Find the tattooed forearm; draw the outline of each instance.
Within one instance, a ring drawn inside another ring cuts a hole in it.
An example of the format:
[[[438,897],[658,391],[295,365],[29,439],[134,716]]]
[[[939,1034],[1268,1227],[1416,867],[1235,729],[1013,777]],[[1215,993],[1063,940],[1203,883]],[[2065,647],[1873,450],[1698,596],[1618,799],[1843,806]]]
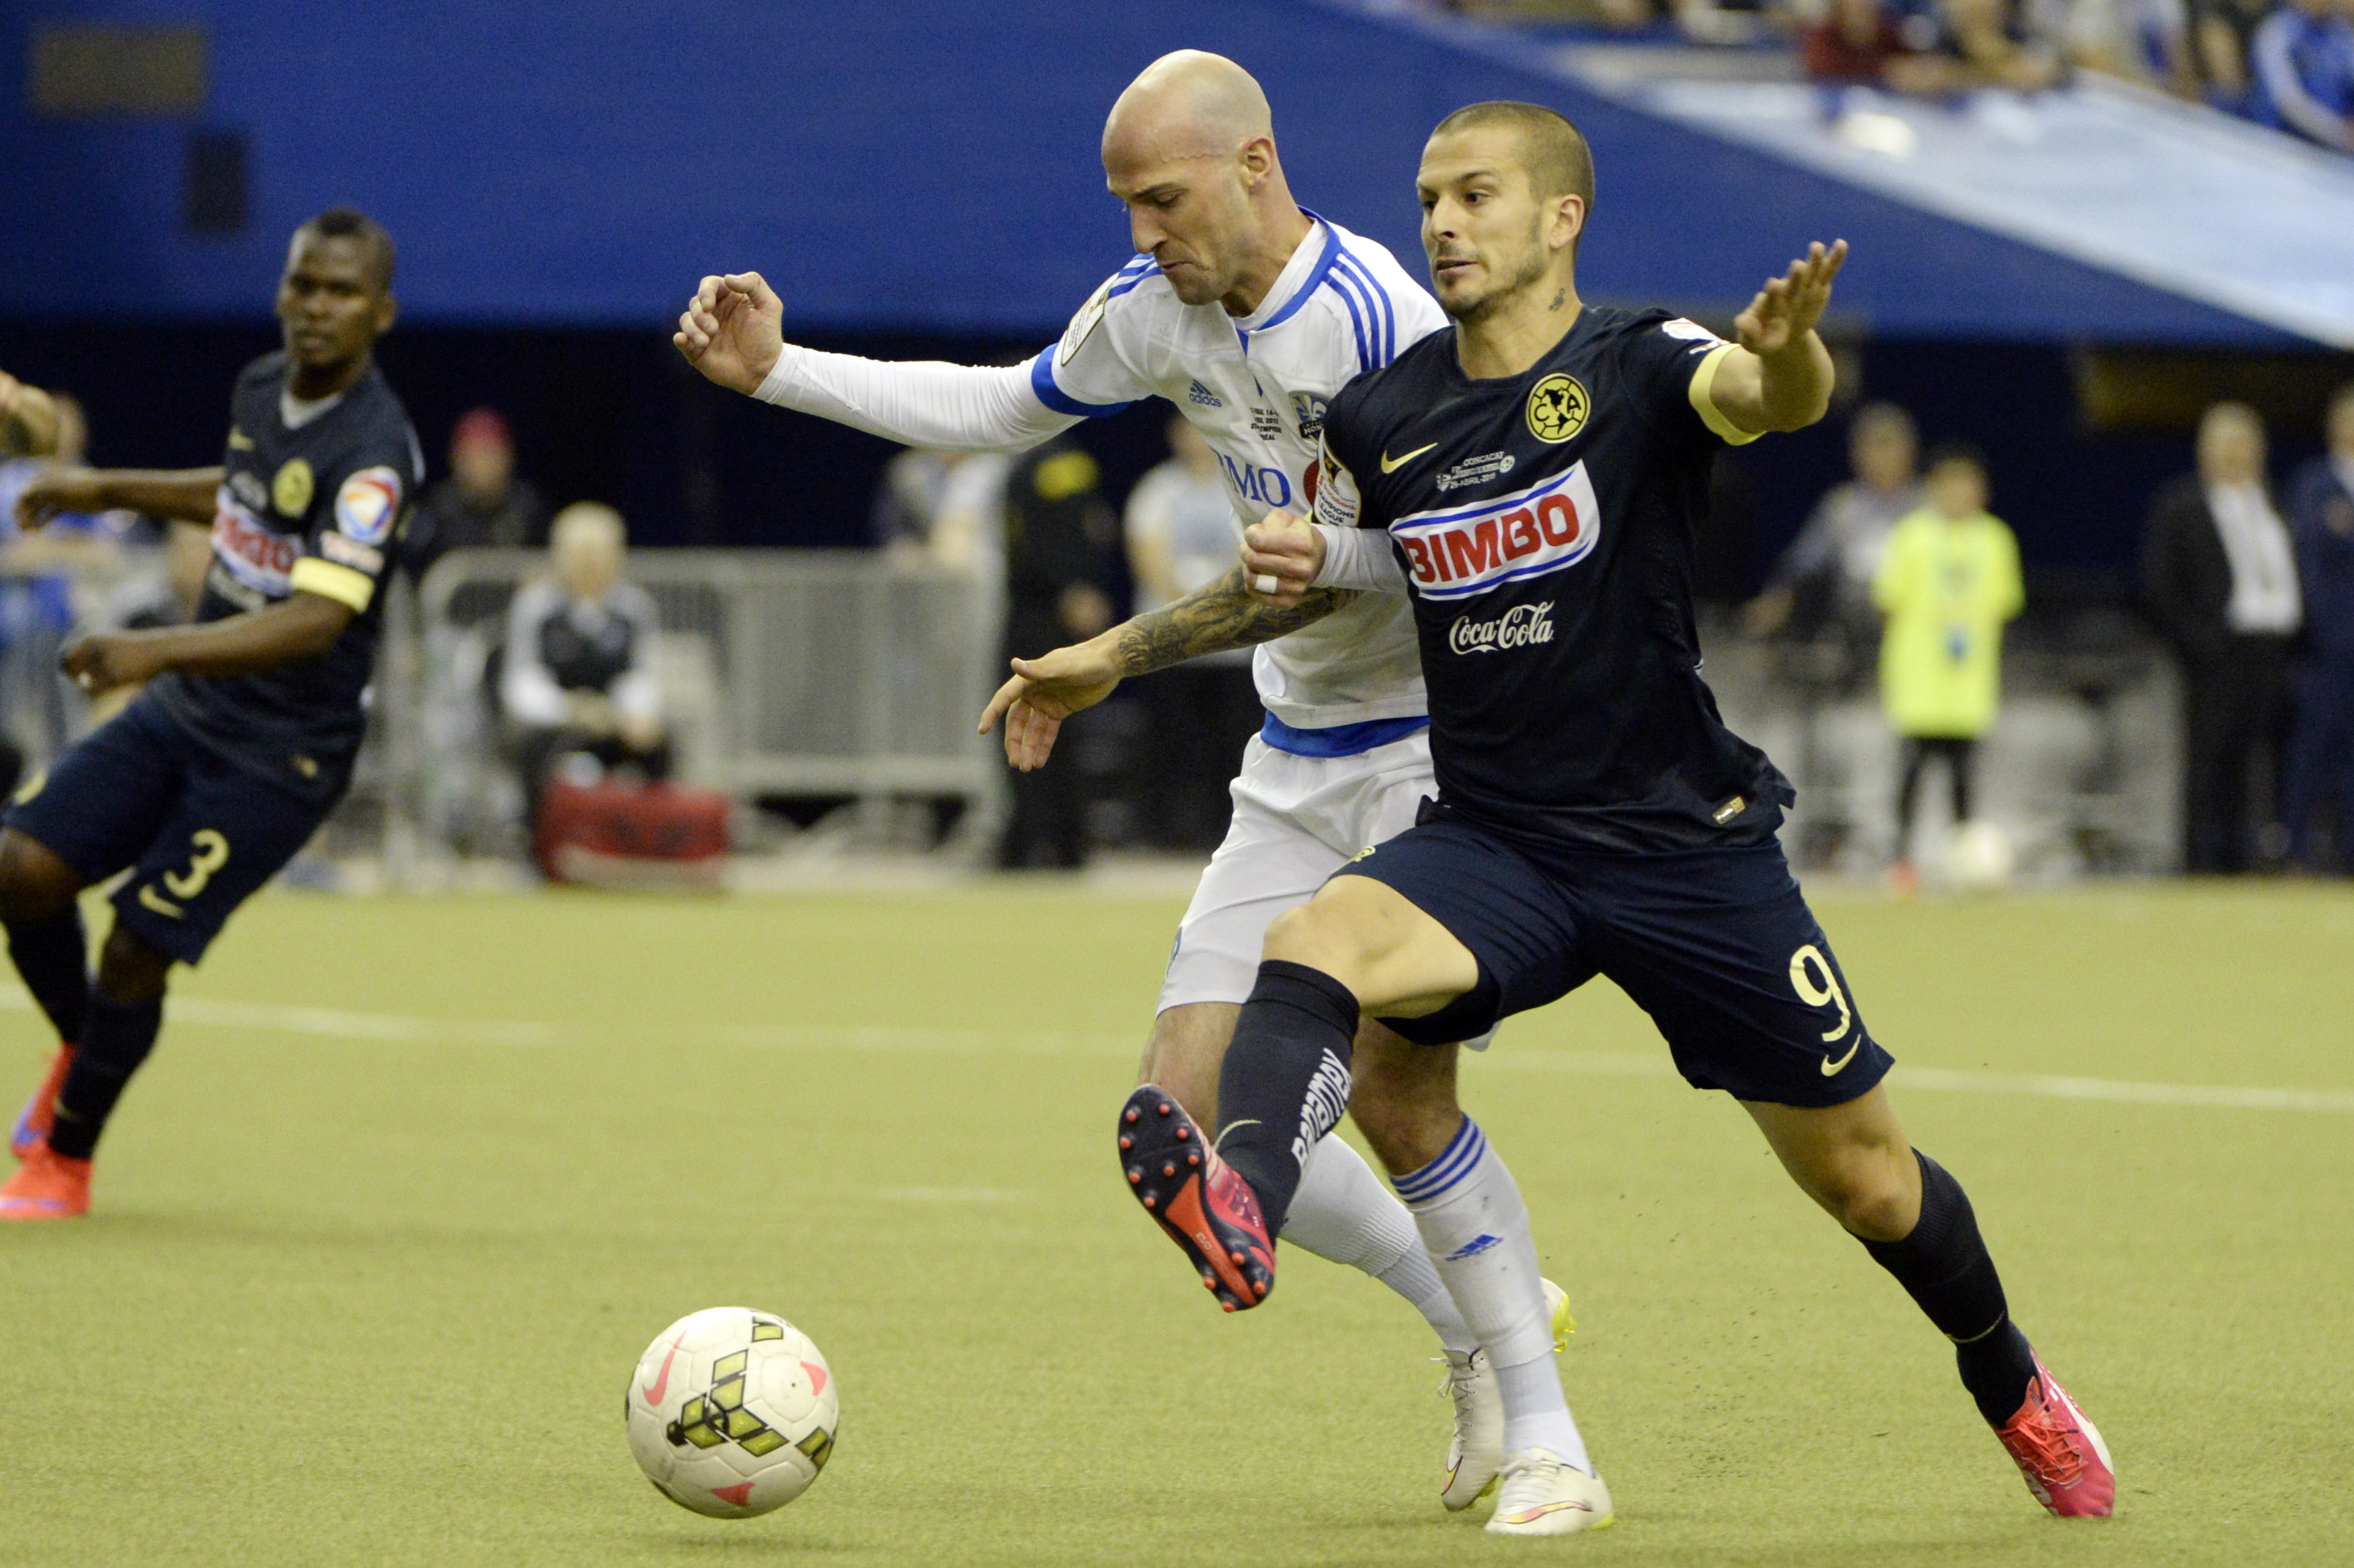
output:
[[[1312,588],[1297,606],[1281,609],[1254,599],[1247,590],[1243,569],[1237,566],[1224,577],[1168,606],[1135,618],[1118,630],[1118,645],[1123,675],[1140,675],[1204,655],[1272,641],[1317,621],[1356,598],[1352,591]]]

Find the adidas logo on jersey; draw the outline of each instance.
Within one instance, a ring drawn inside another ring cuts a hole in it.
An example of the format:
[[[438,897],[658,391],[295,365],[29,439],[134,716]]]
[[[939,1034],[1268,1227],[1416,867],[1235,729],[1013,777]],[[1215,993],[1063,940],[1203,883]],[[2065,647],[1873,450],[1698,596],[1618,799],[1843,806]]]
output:
[[[1407,567],[1416,593],[1430,600],[1466,598],[1506,582],[1569,567],[1591,554],[1599,537],[1599,503],[1582,461],[1522,492],[1473,505],[1411,514],[1394,522],[1390,530],[1407,556]]]
[[[1196,405],[1207,408],[1224,408],[1224,401],[1196,379],[1191,382],[1187,393],[1188,400]]]

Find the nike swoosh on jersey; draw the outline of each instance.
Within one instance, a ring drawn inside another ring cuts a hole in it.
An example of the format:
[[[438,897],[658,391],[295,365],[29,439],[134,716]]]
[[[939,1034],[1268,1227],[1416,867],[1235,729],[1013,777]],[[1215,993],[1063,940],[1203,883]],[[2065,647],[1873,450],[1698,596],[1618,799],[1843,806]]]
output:
[[[1393,472],[1416,458],[1434,449],[1437,443],[1434,442],[1394,459],[1384,450],[1380,458],[1381,471],[1384,475]]]
[[[1825,1059],[1820,1065],[1820,1073],[1826,1077],[1836,1075],[1852,1060],[1861,1045],[1862,1037],[1860,1032],[1858,1037],[1847,1053],[1836,1060]]]

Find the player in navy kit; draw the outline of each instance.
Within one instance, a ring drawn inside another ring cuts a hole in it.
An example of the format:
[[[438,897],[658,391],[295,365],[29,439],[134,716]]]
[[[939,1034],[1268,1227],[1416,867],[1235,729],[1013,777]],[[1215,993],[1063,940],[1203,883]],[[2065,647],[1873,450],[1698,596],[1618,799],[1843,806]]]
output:
[[[144,683],[131,705],[18,791],[0,830],[0,914],[14,962],[61,1041],[48,1075],[15,1125],[9,1145],[23,1165],[0,1192],[0,1220],[52,1220],[87,1212],[93,1147],[125,1085],[154,1046],[170,966],[196,962],[232,912],[302,848],[345,791],[364,727],[362,694],[370,677],[382,612],[377,588],[393,564],[400,525],[422,475],[421,452],[403,408],[373,361],[373,343],[393,323],[393,245],[382,228],[355,210],[332,208],[295,232],[275,302],[286,346],[249,365],[236,382],[224,464],[187,471],[69,471],[34,481],[18,502],[20,522],[37,527],[54,513],[121,507],[212,526],[213,556],[194,626],[84,637],[64,651],[63,669],[90,693]],[[77,898],[82,889],[128,868],[92,982]]]
[[[1765,756],[1726,730],[1702,679],[1691,602],[1694,541],[1717,449],[1819,419],[1831,394],[1831,361],[1814,332],[1845,249],[1816,246],[1742,313],[1737,346],[1668,313],[1586,306],[1575,295],[1575,254],[1594,188],[1589,154],[1569,122],[1536,106],[1490,103],[1451,115],[1426,146],[1419,181],[1437,294],[1456,323],[1347,387],[1330,407],[1314,527],[1279,512],[1251,530],[1244,565],[1278,603],[1312,588],[1403,588],[1416,613],[1439,791],[1415,828],[1365,853],[1272,927],[1221,1078],[1216,1151],[1149,1086],[1123,1113],[1122,1158],[1148,1206],[1198,1168],[1219,1248],[1187,1248],[1198,1270],[1236,1279],[1239,1306],[1264,1298],[1297,1163],[1349,1103],[1351,1041],[1362,1013],[1432,1049],[1433,1065],[1411,1104],[1356,1107],[1473,1328],[1490,1347],[1511,1344],[1533,1319],[1535,1256],[1517,1189],[1454,1097],[1451,1042],[1606,974],[1652,1015],[1687,1080],[1742,1100],[1795,1180],[1867,1247],[1956,1345],[1961,1377],[2041,1502],[2058,1515],[2107,1514],[2115,1481],[2103,1444],[2011,1322],[2000,1283],[1960,1185],[1908,1143],[1880,1084],[1892,1061],[1868,1031],[1830,948],[1788,872],[1775,834],[1792,791]],[[1504,1379],[1509,1456],[1491,1531],[1560,1534],[1609,1521],[1610,1499],[1558,1406],[1550,1362],[1529,1359],[1525,1379]]]

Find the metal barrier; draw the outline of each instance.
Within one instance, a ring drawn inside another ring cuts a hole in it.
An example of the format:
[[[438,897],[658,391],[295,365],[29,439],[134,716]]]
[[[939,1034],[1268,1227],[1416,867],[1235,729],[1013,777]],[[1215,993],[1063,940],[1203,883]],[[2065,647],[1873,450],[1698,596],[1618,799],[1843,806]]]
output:
[[[683,779],[720,788],[744,800],[765,795],[849,797],[872,809],[905,796],[960,798],[976,829],[994,819],[1002,782],[992,744],[975,736],[974,719],[997,683],[997,605],[981,581],[935,567],[849,550],[661,550],[632,553],[627,576],[655,600],[663,630],[654,655]],[[514,820],[486,668],[517,587],[548,568],[543,551],[463,549],[442,557],[425,576],[411,609],[390,603],[374,727],[386,806],[385,849],[396,879],[414,856],[468,847],[481,824]]]

